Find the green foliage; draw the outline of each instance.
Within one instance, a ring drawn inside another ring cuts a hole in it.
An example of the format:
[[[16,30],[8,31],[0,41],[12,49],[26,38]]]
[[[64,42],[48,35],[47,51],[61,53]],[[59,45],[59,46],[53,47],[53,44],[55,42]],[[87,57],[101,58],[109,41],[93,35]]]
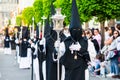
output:
[[[92,9],[92,7],[94,8],[95,7],[94,4],[90,9],[91,10],[88,10],[90,3],[88,3],[88,0],[77,0],[77,4],[80,17],[81,22],[88,22],[93,16],[90,14],[89,13]],[[93,1],[94,0],[92,0],[92,1]]]
[[[51,13],[50,12],[51,0],[43,0],[43,5],[44,15],[47,16]]]
[[[34,11],[33,7],[28,7],[24,9],[22,13],[22,18],[25,24],[26,23],[28,25],[32,24],[33,20],[32,22],[32,17],[34,17]]]
[[[44,12],[43,9],[43,1],[41,0],[35,0],[34,4],[33,5],[35,12],[35,19],[36,23],[37,23],[42,20],[41,17],[42,17]]]
[[[62,14],[65,14],[66,18],[65,17],[65,21],[68,25],[70,22],[71,14],[71,10],[72,0],[58,0],[54,2],[55,6],[62,8]],[[80,1],[82,0],[76,0],[78,9],[81,22],[82,24],[82,22],[86,22],[90,20],[92,17],[92,15],[84,14],[84,12],[82,10],[85,8],[82,2]]]
[[[46,17],[50,14],[50,8],[52,0],[35,0],[34,4],[33,5],[35,12],[35,19],[37,24],[38,22],[42,21],[41,17],[43,16],[47,16]]]
[[[11,20],[9,18],[8,23],[8,25],[11,25]]]
[[[16,25],[21,26],[22,20],[22,16],[21,15],[17,15],[16,18]]]
[[[99,21],[99,22],[107,20],[112,19],[119,17],[120,11],[120,0],[76,0],[79,13],[80,17],[81,23],[83,22],[87,22],[91,19],[92,19],[93,16],[96,16],[97,17],[97,21]],[[33,7],[29,7],[23,11],[22,15],[23,15],[24,20],[27,24],[30,23],[31,25],[32,21],[32,17],[34,16],[35,18],[35,22],[37,23],[41,21],[42,20],[41,18],[43,15],[47,17],[50,13],[50,6],[53,1],[55,3],[53,4],[57,7],[55,8],[61,8],[62,10],[62,14],[66,16],[65,21],[68,25],[70,23],[71,13],[71,4],[72,0],[35,0],[34,5],[33,3]]]
[[[120,10],[119,12],[120,6],[120,0],[88,0],[90,1],[86,0],[81,0],[81,13],[85,13],[83,14],[89,16],[95,16],[99,18],[97,20],[100,22],[111,19],[115,18],[120,15],[117,14],[120,14]]]
[[[65,20],[66,24],[69,24],[70,20],[71,12],[71,1],[69,0],[56,0],[54,3],[54,4],[57,8],[61,8],[62,10],[61,9],[62,14],[66,16]]]

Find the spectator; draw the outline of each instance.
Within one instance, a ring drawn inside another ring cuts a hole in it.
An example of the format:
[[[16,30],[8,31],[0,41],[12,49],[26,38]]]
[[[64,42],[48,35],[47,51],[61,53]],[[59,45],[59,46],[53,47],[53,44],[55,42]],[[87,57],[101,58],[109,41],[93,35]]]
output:
[[[99,50],[101,47],[101,36],[98,29],[94,29],[94,35],[93,39],[96,39],[99,45]]]
[[[108,74],[108,76],[112,76],[114,78],[120,78],[119,76],[119,72],[118,61],[118,56],[114,54],[116,53],[114,51],[116,50],[117,46],[116,40],[119,35],[119,32],[116,30],[115,30],[112,38],[113,40],[111,44],[108,49],[108,52],[107,59],[111,60],[110,61],[110,74]],[[109,56],[110,55],[112,56]]]

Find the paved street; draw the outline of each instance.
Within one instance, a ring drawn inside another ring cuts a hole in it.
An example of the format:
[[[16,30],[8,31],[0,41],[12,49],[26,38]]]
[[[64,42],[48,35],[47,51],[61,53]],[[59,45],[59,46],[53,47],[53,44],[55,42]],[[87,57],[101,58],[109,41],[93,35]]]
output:
[[[31,76],[30,78],[31,74],[31,73],[30,69],[19,69],[18,67],[18,63],[16,63],[15,57],[15,53],[14,55],[15,51],[12,51],[13,54],[11,55],[7,55],[3,54],[3,50],[0,50],[0,80],[31,80]]]
[[[3,54],[3,49],[0,49],[0,80],[31,80],[31,76],[30,78],[31,74],[31,70],[29,69],[19,69],[18,67],[18,63],[16,63],[15,55],[15,51],[12,51],[13,54],[9,55],[7,55]],[[94,77],[96,76],[90,76],[90,80],[120,80],[118,79],[104,78],[103,78],[99,76]]]

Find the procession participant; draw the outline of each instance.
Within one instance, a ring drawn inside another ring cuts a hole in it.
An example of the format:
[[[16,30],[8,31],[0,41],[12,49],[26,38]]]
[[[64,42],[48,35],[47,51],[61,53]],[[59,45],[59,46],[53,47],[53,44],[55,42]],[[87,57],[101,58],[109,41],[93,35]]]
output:
[[[82,36],[82,28],[80,22],[79,16],[76,4],[76,0],[72,0],[72,13],[71,20],[70,24],[69,29],[71,36],[66,39],[65,41],[60,44],[60,61],[65,67],[65,80],[85,80],[85,70],[86,70],[88,65],[87,64],[90,60],[89,54],[87,50],[88,48],[88,44],[87,40],[85,40]]]
[[[66,23],[64,21],[63,25],[63,29],[61,30],[59,34],[60,38],[60,42],[64,41],[66,38],[70,36],[70,34],[68,28],[66,27]]]
[[[34,39],[32,40],[31,47],[33,60],[33,64],[32,68],[33,66],[33,71],[35,75],[36,80],[40,80],[39,66],[38,53],[38,45],[39,39],[35,36],[37,36],[35,32],[34,35]]]
[[[27,40],[28,36],[28,28],[24,27],[23,28],[22,35],[22,39],[20,41],[20,59],[19,68],[23,69],[26,68],[26,69],[30,68],[29,60],[28,57],[28,53],[27,55],[28,51],[27,53],[28,46],[29,44]]]
[[[37,43],[38,50],[37,55],[38,53],[38,57],[39,69],[39,74],[40,80],[44,80],[43,75],[42,68],[42,64],[44,60],[44,54],[45,54],[43,50],[43,46],[41,45],[40,44],[42,37],[40,37],[40,31],[39,33],[40,29],[38,28],[40,28],[37,24],[36,31],[36,37],[38,40],[38,45]]]
[[[46,80],[57,80],[57,65],[53,60],[54,44],[57,39],[57,33],[54,29],[53,31],[53,22],[51,21],[50,25],[49,36],[47,36],[46,41]],[[53,1],[51,4],[51,16],[55,14],[54,6],[53,5]]]
[[[17,37],[15,41],[16,45],[16,57],[18,64],[20,62],[19,49],[19,39]]]
[[[5,31],[5,35],[4,44],[4,54],[11,54],[10,41],[10,37],[8,31],[8,26]]]

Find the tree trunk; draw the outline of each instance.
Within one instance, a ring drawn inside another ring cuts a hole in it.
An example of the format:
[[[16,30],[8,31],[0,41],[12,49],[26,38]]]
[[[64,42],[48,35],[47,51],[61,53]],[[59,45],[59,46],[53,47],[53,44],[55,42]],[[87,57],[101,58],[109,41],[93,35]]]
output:
[[[87,22],[85,22],[85,29],[88,29],[89,27],[89,23]]]
[[[108,27],[115,26],[115,20],[113,19],[111,19],[108,24],[110,26]]]
[[[101,35],[102,39],[101,44],[101,49],[104,45],[105,36],[104,33],[104,23],[106,22],[102,21],[104,22],[100,22]]]

